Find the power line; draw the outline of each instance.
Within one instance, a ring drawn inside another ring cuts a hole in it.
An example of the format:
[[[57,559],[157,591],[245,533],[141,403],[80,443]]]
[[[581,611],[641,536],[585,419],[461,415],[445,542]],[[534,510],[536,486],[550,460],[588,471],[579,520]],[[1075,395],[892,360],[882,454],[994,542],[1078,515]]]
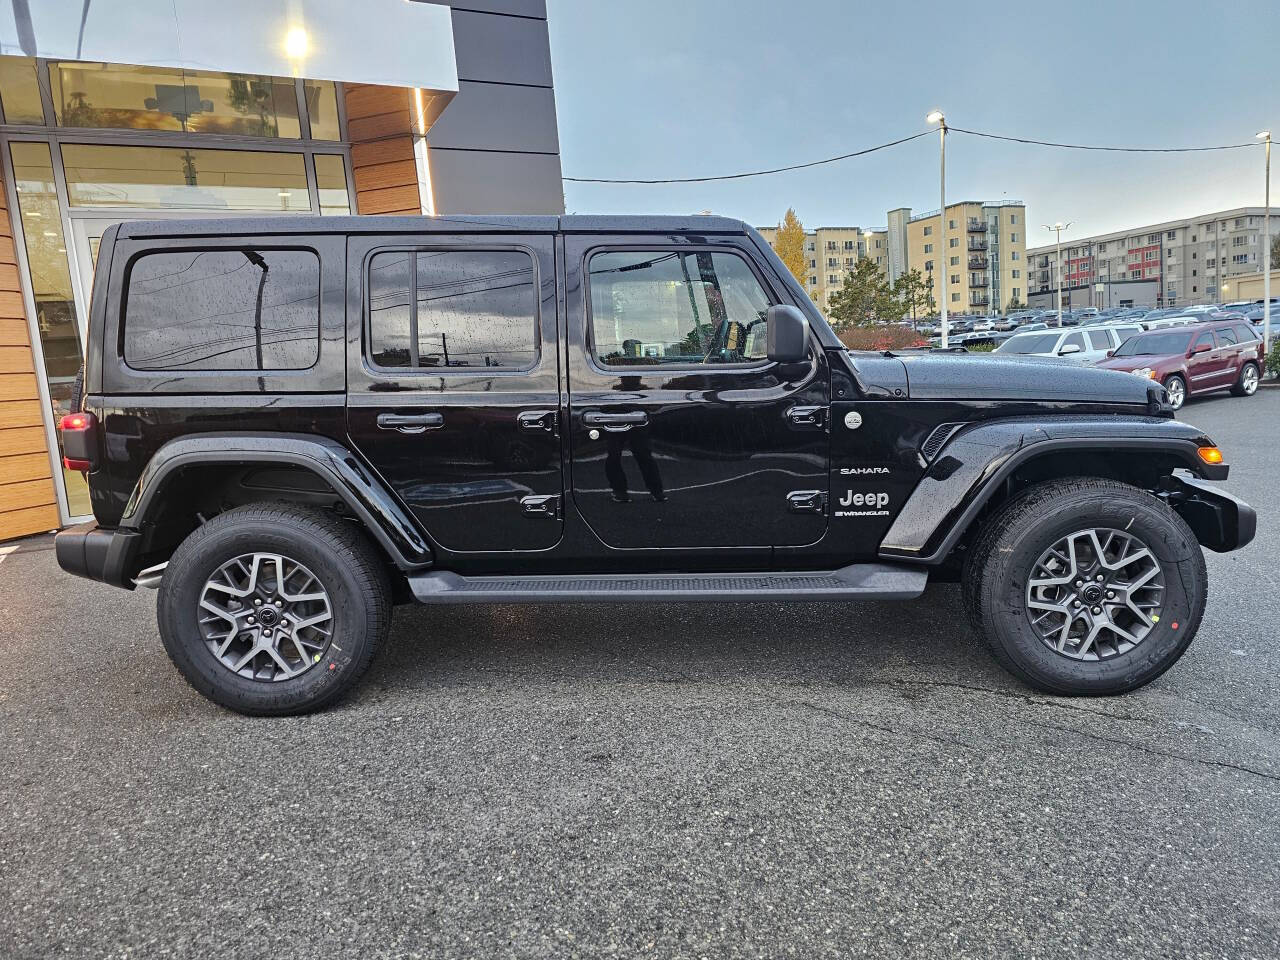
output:
[[[740,179],[769,175],[833,163],[869,154],[933,134],[931,129],[913,135],[875,146],[829,158],[768,169],[724,175],[697,177],[640,179],[613,178],[561,177],[563,181],[581,183],[625,184],[655,185],[662,184],[699,183]],[[1256,141],[1231,144],[1189,147],[1132,147],[1067,143],[995,134],[951,126],[947,126],[948,132],[961,133],[983,138],[1066,149],[1136,153],[1181,153],[1218,151],[1260,146]]]
[[[649,179],[624,179],[569,177],[562,177],[563,181],[589,183],[630,184],[656,184],[697,183],[740,179],[773,174],[833,163],[879,151],[929,135],[933,131],[924,131],[917,134],[868,148],[824,159],[774,168],[726,175],[679,178]]]
[[[1259,146],[1260,142],[1254,141],[1242,143],[1208,146],[1190,147],[1135,147],[1091,145],[1046,141],[1042,140],[1001,135],[970,130],[952,126],[947,126],[948,132],[961,133],[986,138],[1028,144],[1070,149],[1116,152],[1143,153],[1173,153],[1206,152]]]

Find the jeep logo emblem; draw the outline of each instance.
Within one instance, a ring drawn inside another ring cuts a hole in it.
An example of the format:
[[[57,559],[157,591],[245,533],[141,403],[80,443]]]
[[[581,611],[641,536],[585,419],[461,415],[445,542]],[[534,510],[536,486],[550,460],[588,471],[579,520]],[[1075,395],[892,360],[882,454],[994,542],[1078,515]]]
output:
[[[843,497],[838,501],[841,506],[864,506],[882,510],[889,502],[889,494],[885,492],[854,493],[853,490],[847,490]]]

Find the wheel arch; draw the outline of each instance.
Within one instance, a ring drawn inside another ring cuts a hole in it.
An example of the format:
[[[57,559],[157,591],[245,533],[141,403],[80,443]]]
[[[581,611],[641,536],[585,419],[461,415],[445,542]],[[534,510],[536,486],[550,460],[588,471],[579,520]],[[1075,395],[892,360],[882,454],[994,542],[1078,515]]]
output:
[[[156,452],[138,480],[120,522],[120,529],[140,534],[139,556],[153,559],[176,546],[200,522],[202,512],[256,500],[301,502],[333,508],[357,521],[392,565],[403,571],[424,567],[433,560],[430,546],[406,511],[376,476],[347,447],[329,438],[302,435],[233,433],[195,435],[169,441]]]
[[[1206,479],[1226,479],[1227,465],[1207,465],[1197,456],[1197,447],[1211,445],[1210,439],[1189,426],[1175,421],[1159,421],[1147,436],[1133,434],[1053,436],[1037,425],[1020,431],[1015,425],[994,423],[963,430],[936,456],[880,543],[879,554],[883,559],[914,561],[933,565],[945,563],[988,514],[1030,484],[1073,476],[1093,476],[1118,480],[1153,491],[1180,467]],[[1174,430],[1181,434],[1161,436]]]

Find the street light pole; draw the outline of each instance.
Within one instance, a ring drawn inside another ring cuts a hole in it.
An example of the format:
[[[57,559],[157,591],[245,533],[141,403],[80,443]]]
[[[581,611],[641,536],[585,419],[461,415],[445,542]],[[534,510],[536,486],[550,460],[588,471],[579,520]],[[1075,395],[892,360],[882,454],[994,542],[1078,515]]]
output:
[[[1052,225],[1042,225],[1048,230],[1055,232],[1056,238],[1056,256],[1058,277],[1057,294],[1057,319],[1058,327],[1062,328],[1062,287],[1063,265],[1061,255],[1061,232],[1071,226],[1071,222],[1064,224],[1060,221]]]
[[[949,343],[949,335],[947,282],[949,269],[948,262],[946,206],[945,199],[945,147],[947,128],[944,114],[938,109],[928,114],[925,120],[929,123],[938,123],[940,128],[940,242],[942,253],[939,262],[942,268],[940,272],[941,277],[940,316],[941,338],[941,347],[947,350]]]
[[[1264,245],[1263,258],[1264,316],[1264,355],[1269,356],[1271,345],[1271,295],[1270,290],[1271,264],[1270,233],[1270,167],[1271,133],[1268,129],[1257,134],[1257,138],[1264,141],[1265,149]]]

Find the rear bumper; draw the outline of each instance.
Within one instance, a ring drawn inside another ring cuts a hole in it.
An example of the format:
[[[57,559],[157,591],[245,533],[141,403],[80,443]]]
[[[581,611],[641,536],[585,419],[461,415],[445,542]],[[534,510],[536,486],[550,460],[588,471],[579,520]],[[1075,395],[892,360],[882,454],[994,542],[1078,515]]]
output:
[[[1251,506],[1238,498],[1217,488],[1210,482],[1194,476],[1187,471],[1179,470],[1172,475],[1168,502],[1188,524],[1202,545],[1217,552],[1228,552],[1244,546],[1253,540],[1256,532],[1256,512]]]
[[[55,537],[55,554],[60,567],[68,573],[128,589],[135,588],[132,579],[140,538],[136,531],[125,529],[105,529],[92,522],[61,530]]]

